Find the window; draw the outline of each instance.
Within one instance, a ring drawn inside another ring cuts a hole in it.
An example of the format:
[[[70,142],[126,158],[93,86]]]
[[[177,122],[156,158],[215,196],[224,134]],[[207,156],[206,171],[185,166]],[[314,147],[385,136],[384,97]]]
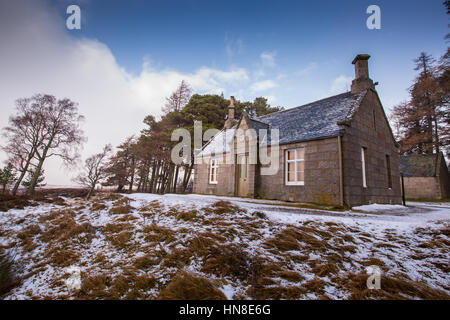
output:
[[[387,178],[388,188],[391,189],[392,189],[392,178],[391,173],[390,156],[388,155],[386,155],[386,170]]]
[[[217,184],[218,182],[217,178],[218,164],[216,159],[211,159],[210,162],[209,180],[209,183],[212,184]]]
[[[306,149],[302,148],[287,150],[285,155],[286,159],[286,185],[304,185],[304,158],[305,150]]]
[[[362,179],[363,187],[366,188],[367,188],[366,168],[366,155],[367,149],[364,147],[362,147],[361,150],[361,155],[362,175]]]
[[[239,177],[243,179],[247,178],[248,176],[248,166],[247,157],[244,155],[239,155],[238,157],[239,173]]]

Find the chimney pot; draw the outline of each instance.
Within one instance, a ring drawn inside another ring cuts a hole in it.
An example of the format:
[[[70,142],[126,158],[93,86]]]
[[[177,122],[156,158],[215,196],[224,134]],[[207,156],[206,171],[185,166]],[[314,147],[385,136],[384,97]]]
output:
[[[228,108],[228,113],[227,118],[224,125],[225,129],[229,129],[232,128],[235,122],[235,108],[234,104],[235,100],[234,96],[231,96],[230,99],[230,104]]]

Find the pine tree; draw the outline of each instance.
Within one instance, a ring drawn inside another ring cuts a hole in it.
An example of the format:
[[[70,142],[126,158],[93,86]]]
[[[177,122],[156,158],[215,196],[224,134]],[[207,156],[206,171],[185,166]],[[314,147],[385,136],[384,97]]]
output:
[[[2,194],[6,194],[6,189],[8,185],[13,183],[16,179],[16,175],[14,171],[14,169],[11,163],[9,163],[1,170],[0,171],[0,185],[2,188]]]
[[[420,72],[419,73],[410,89],[410,100],[406,102],[394,107],[392,118],[401,125],[400,134],[401,153],[431,154],[440,152],[441,147],[447,148],[448,142],[445,136],[448,131],[448,83],[448,65],[441,60],[438,64],[429,54],[421,53],[419,57],[414,60],[416,64],[415,70]]]

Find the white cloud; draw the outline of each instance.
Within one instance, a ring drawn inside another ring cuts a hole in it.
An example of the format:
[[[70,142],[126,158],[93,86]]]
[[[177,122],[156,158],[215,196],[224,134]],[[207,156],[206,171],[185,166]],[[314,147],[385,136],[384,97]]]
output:
[[[353,79],[354,78],[343,75],[341,75],[335,79],[332,84],[329,90],[330,94],[337,94],[342,93],[349,90],[350,88],[351,83]]]
[[[257,91],[262,91],[274,88],[278,86],[279,85],[275,82],[271,80],[265,80],[263,81],[256,82],[252,85],[251,86],[251,90],[256,92]]]
[[[271,67],[275,67],[276,65],[275,60],[276,52],[262,52],[260,56],[263,66]]]
[[[75,39],[66,33],[64,20],[51,8],[38,1],[1,1],[0,6],[0,38],[3,44],[0,53],[0,82],[2,86],[0,93],[0,128],[6,127],[8,116],[13,112],[15,98],[28,97],[36,93],[49,93],[59,97],[67,97],[79,103],[79,110],[86,118],[83,128],[89,139],[82,154],[83,158],[100,150],[105,143],[117,145],[127,136],[138,133],[143,126],[142,121],[147,114],[159,115],[165,100],[183,79],[190,83],[194,90],[199,93],[218,93],[237,90],[248,84],[249,76],[244,68],[232,68],[228,70],[221,70],[205,67],[201,67],[191,73],[182,73],[175,70],[154,68],[148,61],[144,61],[141,73],[135,77],[120,66],[109,48],[99,41],[88,39]],[[60,171],[61,162],[51,160],[45,166],[47,181],[51,184],[71,184],[70,175],[76,173]],[[5,160],[5,155],[0,152],[0,160]],[[5,142],[0,137],[0,145]]]

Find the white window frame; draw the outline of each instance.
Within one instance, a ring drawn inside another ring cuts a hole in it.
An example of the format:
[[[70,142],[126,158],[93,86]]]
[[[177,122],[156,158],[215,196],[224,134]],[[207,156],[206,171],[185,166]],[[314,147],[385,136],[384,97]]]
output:
[[[218,164],[218,160],[214,158],[211,158],[209,162],[209,170],[208,174],[209,178],[209,184],[218,184],[218,169],[219,165]],[[213,177],[213,170],[214,169],[215,174]]]
[[[248,179],[249,171],[249,162],[248,155],[244,154],[240,154],[238,155],[237,156],[237,163],[239,167],[238,168],[239,170],[238,174],[238,178]],[[243,157],[244,158],[246,163],[245,164],[245,175],[243,178],[241,175],[241,170],[242,170],[244,166],[243,167],[241,163],[239,163],[239,157]]]
[[[365,147],[361,147],[361,160],[362,178],[362,182],[363,188],[367,188],[367,180],[366,165],[366,161],[367,161],[366,157],[366,153],[367,149]]]
[[[305,154],[305,147],[298,147],[300,148],[289,149],[285,150],[285,185],[296,186],[303,186],[305,185],[305,181],[297,181],[297,162],[305,162],[305,159],[297,159],[297,150],[303,149],[304,153],[302,154]],[[294,167],[295,169],[295,177],[296,181],[289,181],[288,177],[289,171],[288,172],[289,163],[295,163]],[[293,160],[289,160],[288,153],[294,151],[295,151],[295,156]],[[305,171],[306,170],[302,171],[305,172]]]

